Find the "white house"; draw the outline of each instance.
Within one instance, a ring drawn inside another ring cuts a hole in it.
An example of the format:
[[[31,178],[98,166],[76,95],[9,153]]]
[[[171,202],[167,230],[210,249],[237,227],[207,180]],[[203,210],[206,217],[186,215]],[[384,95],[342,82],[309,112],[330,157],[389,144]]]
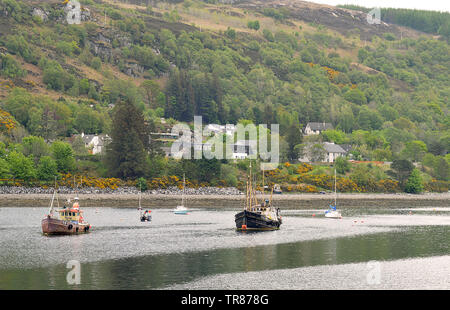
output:
[[[106,146],[111,140],[111,139],[108,135],[104,134],[99,135],[85,134],[83,133],[80,135],[84,143],[86,148],[88,148],[90,153],[93,154],[99,154],[103,152]]]
[[[333,163],[336,159],[337,157],[342,156],[346,154],[346,152],[341,146],[334,143],[326,142],[324,142],[324,148],[326,152],[326,157],[325,161],[328,162]]]
[[[258,154],[257,153],[257,141],[255,140],[239,140],[234,144],[232,146],[232,158],[235,159],[244,159],[248,157],[249,156]]]
[[[303,154],[303,157],[299,158],[299,162],[326,162],[333,163],[339,156],[343,156],[347,153],[341,146],[334,143],[326,142],[322,143],[308,143],[305,147]]]
[[[317,135],[321,133],[323,131],[329,129],[333,129],[333,127],[331,123],[327,123],[323,122],[322,123],[318,122],[310,122],[309,124],[308,122],[304,130],[305,135]]]
[[[236,130],[236,126],[233,124],[222,125],[214,124],[207,124],[209,125],[205,126],[205,130],[207,130],[215,134],[220,133],[232,136]]]

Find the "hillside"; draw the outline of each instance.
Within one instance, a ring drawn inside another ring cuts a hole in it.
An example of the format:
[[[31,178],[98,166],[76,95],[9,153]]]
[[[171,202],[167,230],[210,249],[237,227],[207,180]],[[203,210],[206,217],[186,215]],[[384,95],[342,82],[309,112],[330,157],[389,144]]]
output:
[[[85,0],[81,2],[80,24],[68,25],[68,1],[30,1],[0,0],[0,95],[1,109],[11,114],[12,121],[17,121],[14,129],[4,128],[2,140],[10,151],[27,136],[42,137],[47,144],[57,140],[66,140],[74,134],[110,134],[113,127],[113,107],[122,101],[132,102],[142,113],[146,120],[162,130],[161,117],[191,123],[194,115],[202,115],[205,123],[235,124],[243,120],[249,120],[256,124],[280,124],[282,138],[281,149],[283,162],[290,160],[298,142],[289,138],[289,129],[303,127],[309,122],[331,122],[335,130],[319,136],[319,140],[351,144],[354,159],[386,161],[403,159],[422,164],[422,177],[427,181],[434,179],[448,181],[448,153],[450,138],[448,113],[450,89],[448,74],[450,67],[450,49],[447,41],[436,35],[389,23],[369,24],[364,12],[301,1],[232,1],[228,3],[193,0],[167,2],[149,1]],[[88,162],[71,168],[73,172],[87,172],[99,176],[111,175],[101,161]],[[162,164],[145,177],[171,174],[166,164]],[[301,143],[318,142],[305,138]],[[384,171],[377,179],[387,178]]]

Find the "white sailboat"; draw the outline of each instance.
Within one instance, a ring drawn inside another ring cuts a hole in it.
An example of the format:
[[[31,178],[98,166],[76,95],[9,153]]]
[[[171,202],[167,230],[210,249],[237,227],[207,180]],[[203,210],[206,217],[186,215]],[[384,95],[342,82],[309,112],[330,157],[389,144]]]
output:
[[[337,193],[336,174],[336,168],[335,170],[335,183],[334,181],[335,193],[334,206],[332,205],[330,205],[328,210],[326,211],[325,212],[325,217],[330,218],[342,218],[342,216],[340,212],[336,209],[337,207]]]
[[[174,214],[188,214],[188,210],[185,206],[185,175],[183,175],[183,187],[182,200],[182,204],[178,206],[174,210]]]

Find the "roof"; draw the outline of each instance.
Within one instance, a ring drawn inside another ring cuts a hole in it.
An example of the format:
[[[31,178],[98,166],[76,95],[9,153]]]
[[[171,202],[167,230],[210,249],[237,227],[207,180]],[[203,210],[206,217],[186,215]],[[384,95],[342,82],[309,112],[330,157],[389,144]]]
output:
[[[328,129],[332,129],[333,127],[331,123],[319,122],[310,122],[309,124],[308,122],[306,127],[308,127],[315,131],[320,130],[320,131]]]
[[[325,150],[329,153],[346,153],[346,151],[339,145],[332,143],[326,142],[325,141],[323,145]]]
[[[342,144],[340,145],[344,150],[344,151],[348,152],[352,150],[352,145],[350,144]]]

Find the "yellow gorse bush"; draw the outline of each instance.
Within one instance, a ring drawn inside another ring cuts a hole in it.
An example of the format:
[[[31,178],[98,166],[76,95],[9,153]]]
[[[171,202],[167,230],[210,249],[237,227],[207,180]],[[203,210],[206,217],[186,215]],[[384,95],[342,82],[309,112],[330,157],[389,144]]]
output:
[[[16,122],[13,116],[8,112],[1,109],[0,110],[0,132],[5,132],[5,131],[9,133],[10,131],[16,127]]]

